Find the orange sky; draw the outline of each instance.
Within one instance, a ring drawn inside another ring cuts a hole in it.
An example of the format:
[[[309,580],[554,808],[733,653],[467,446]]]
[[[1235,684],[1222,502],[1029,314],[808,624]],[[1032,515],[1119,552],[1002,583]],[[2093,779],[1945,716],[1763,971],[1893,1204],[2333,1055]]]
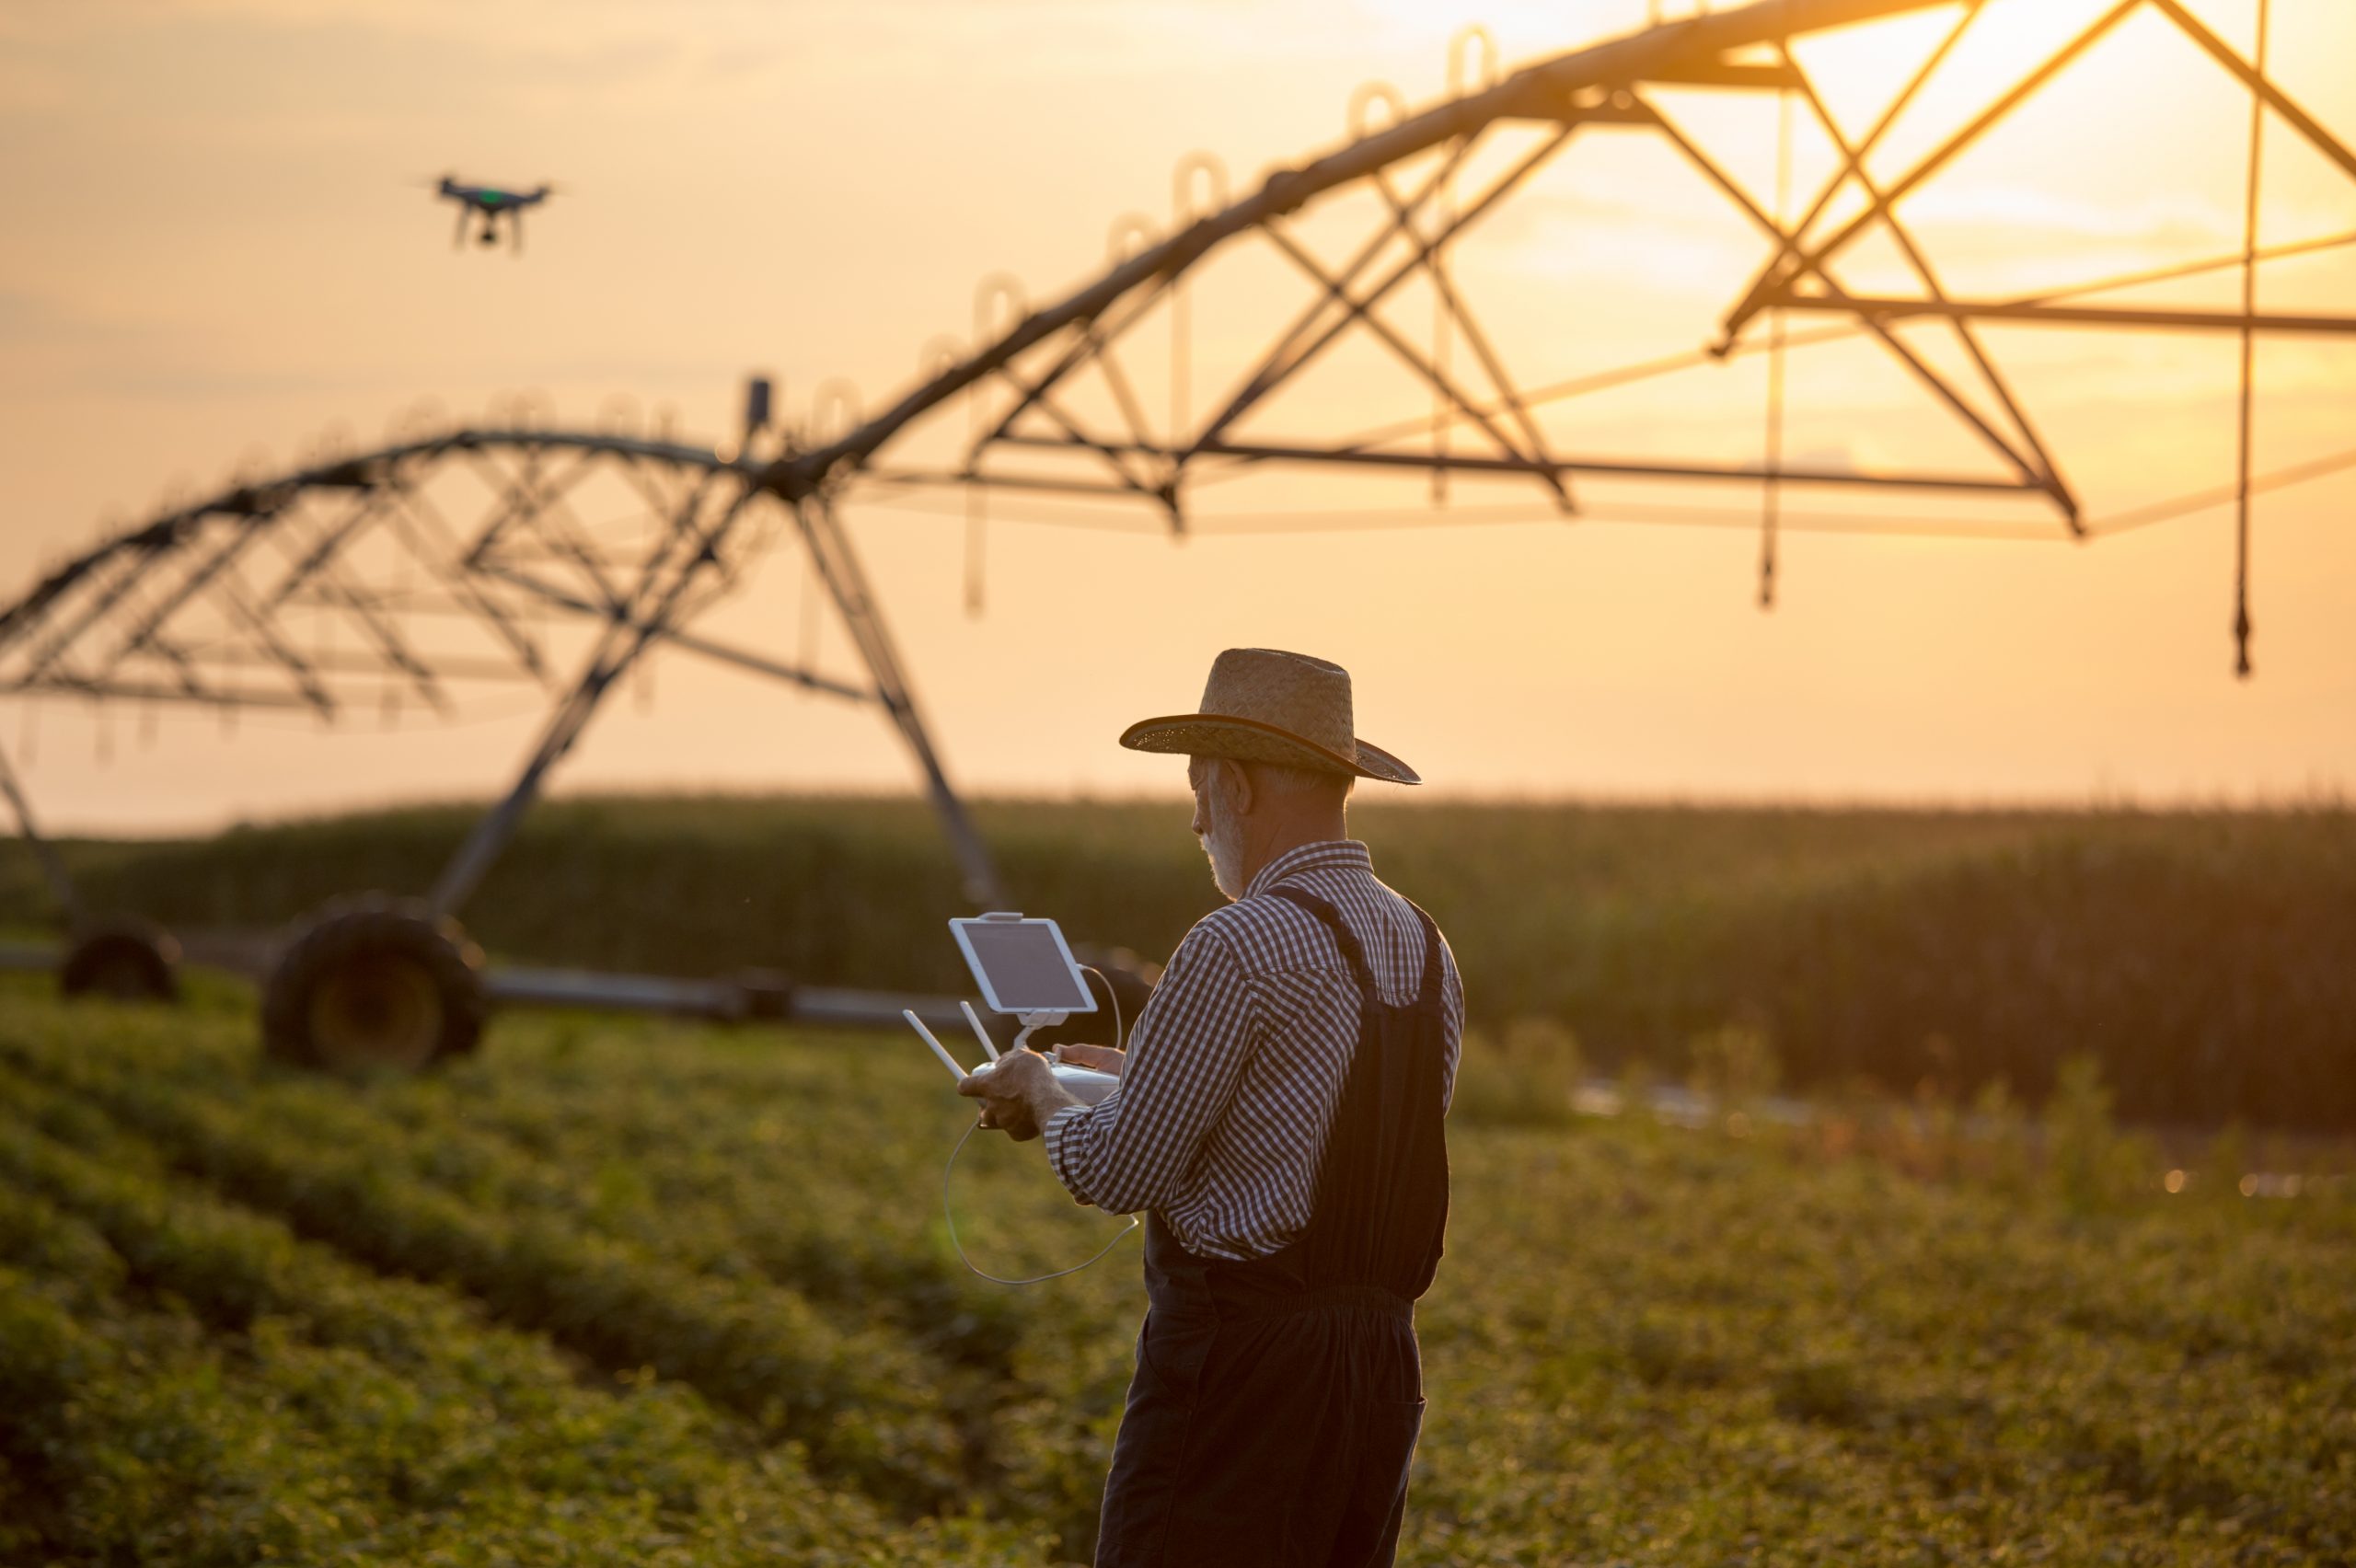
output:
[[[776,374],[797,420],[822,378],[848,375],[875,402],[906,383],[928,339],[969,331],[975,280],[1007,269],[1047,299],[1097,270],[1117,213],[1166,214],[1172,159],[1208,147],[1244,179],[1335,143],[1354,86],[1383,78],[1420,103],[1440,92],[1447,38],[1482,19],[1515,64],[1623,29],[1644,5],[867,0],[862,4],[98,2],[0,10],[0,448],[11,505],[0,530],[0,594],[179,485],[212,484],[256,446],[285,461],[335,422],[366,442],[421,394],[466,410],[511,387],[544,389],[565,422],[590,423],[611,395],[676,407],[685,430],[727,433],[747,370]],[[2229,509],[2087,545],[1798,536],[1784,540],[1779,608],[1753,609],[1756,537],[1739,529],[1629,525],[1642,508],[1755,508],[1755,490],[1582,485],[1590,521],[1555,523],[1532,490],[1460,484],[1450,528],[1231,537],[1217,515],[1419,508],[1426,486],[1293,476],[1203,491],[1204,536],[1184,543],[1031,523],[1056,508],[994,499],[986,616],[963,615],[960,503],[852,507],[853,525],[955,778],[976,790],[1174,790],[1173,767],[1111,745],[1128,719],[1190,706],[1213,651],[1243,641],[1319,651],[1357,673],[1361,730],[1448,791],[1923,799],[2253,798],[2347,790],[2356,769],[2356,472],[2264,497],[2256,544],[2257,680],[2232,677]],[[2004,295],[2236,248],[2245,107],[2212,66],[2147,15],[1901,209],[1958,292]],[[1595,133],[1464,245],[1459,275],[1524,384],[1700,344],[1762,255],[1756,235],[1646,136]],[[533,705],[513,692],[456,730],[248,721],[226,741],[210,718],[98,723],[69,705],[0,703],[0,733],[49,818],[74,827],[156,827],[496,787],[530,741]],[[2098,518],[2231,479],[2233,340],[1992,328],[1987,337]],[[562,786],[905,787],[908,764],[876,719],[670,658],[601,716]],[[1792,456],[1865,467],[1985,463],[1877,350],[1793,356]],[[1548,414],[1550,436],[1583,450],[1754,458],[1765,362],[1753,358]],[[2356,343],[2302,338],[2261,345],[2258,467],[2282,467],[2356,444]],[[1892,147],[1888,169],[2024,65],[2093,0],[1993,0],[1985,31]],[[2327,0],[2275,0],[2282,85],[2342,136],[2356,135],[2356,10]],[[1195,306],[1204,400],[1300,296],[1244,254],[1203,278]],[[1335,433],[1429,408],[1379,351],[1341,351],[1265,428]],[[569,188],[532,220],[525,257],[451,249],[446,212],[406,181],[443,172]],[[1802,50],[1839,114],[1860,122],[1926,45],[1946,14]],[[2356,228],[2356,190],[2274,125],[2265,241]],[[1661,97],[1764,201],[1772,185],[1773,104]],[[780,558],[712,623],[768,647],[793,646],[799,568]],[[2262,305],[2350,313],[2356,276],[2348,252],[2266,271]],[[2249,0],[2202,0],[2193,9],[2246,48]],[[2230,306],[2231,273],[2139,300]],[[1896,290],[1889,251],[1860,248],[1851,287]],[[937,458],[965,427],[962,406],[908,449]],[[1338,207],[1302,231],[1337,251],[1351,213]],[[1873,497],[1883,513],[1958,514],[1947,502]],[[1857,508],[1855,496],[1790,493],[1793,512]],[[1798,190],[1812,195],[1824,149],[1800,141]],[[2037,523],[2038,511],[2004,502],[1959,513]],[[1143,385],[1166,380],[1149,333],[1136,362]]]

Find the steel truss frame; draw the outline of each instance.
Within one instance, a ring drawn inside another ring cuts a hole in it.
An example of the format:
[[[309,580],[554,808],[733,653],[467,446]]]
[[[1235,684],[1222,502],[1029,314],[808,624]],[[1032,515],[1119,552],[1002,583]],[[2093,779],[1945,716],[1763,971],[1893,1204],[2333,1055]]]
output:
[[[1008,280],[985,282],[972,347],[940,355],[893,405],[826,439],[797,432],[750,455],[767,423],[767,386],[757,382],[743,448],[511,425],[456,430],[230,489],[121,535],[52,572],[0,614],[0,694],[294,709],[331,721],[362,697],[447,711],[456,680],[526,681],[551,692],[550,715],[509,792],[481,820],[434,884],[433,904],[454,912],[473,891],[553,768],[575,747],[606,696],[653,647],[669,646],[885,713],[912,753],[976,903],[1005,902],[990,859],[947,777],[839,509],[870,491],[921,484],[964,489],[976,548],[985,494],[996,489],[1126,500],[1183,532],[1195,478],[1284,464],[1424,471],[1438,498],[1453,472],[1525,477],[1555,512],[1576,516],[1582,477],[1649,478],[1759,486],[1761,601],[1772,602],[1783,488],[1826,485],[2024,496],[2048,505],[2065,536],[2088,536],[2082,501],[1977,329],[1985,322],[2237,334],[2242,343],[2235,629],[2240,670],[2247,674],[2249,503],[2258,490],[2331,468],[2251,475],[2251,346],[2258,333],[2350,334],[2356,317],[2260,311],[2254,283],[2260,261],[2356,241],[2356,233],[2262,250],[2256,242],[2261,136],[2268,110],[2354,179],[2356,157],[2266,74],[2267,0],[2260,0],[2258,51],[2245,60],[2177,0],[2118,0],[1896,178],[1876,179],[1868,158],[1981,17],[2027,0],[1763,0],[1662,24],[1466,87],[1415,114],[1386,88],[1362,93],[1352,118],[1383,101],[1391,121],[1205,210],[1194,199],[1216,167],[1198,156],[1179,166],[1180,221],[1060,300],[1026,311]],[[2177,29],[2251,96],[2246,242],[2237,255],[2008,300],[1953,295],[1898,206],[2133,15],[2149,10]],[[1539,388],[1518,385],[1449,263],[1449,250],[1576,137],[1607,133],[1658,137],[1760,232],[1767,257],[1725,313],[1716,340],[1690,353]],[[1790,351],[1846,337],[1876,341],[2000,462],[2004,478],[1930,471],[1857,472],[1784,460],[1783,363]],[[1733,355],[1770,356],[1765,462],[1754,466],[1648,460],[1559,449],[1533,415],[1540,405]],[[1309,300],[1235,384],[1195,413],[1190,383],[1188,278],[1214,254],[1252,237],[1269,245],[1308,289]],[[860,681],[694,632],[690,623],[739,582],[745,564],[788,536],[799,545],[864,667]],[[1245,439],[1238,423],[1298,387],[1304,371],[1353,333],[1374,340],[1430,390],[1430,417],[1315,443]],[[1944,6],[1954,25],[1864,135],[1846,133],[1790,47],[1807,35]],[[1659,106],[1657,88],[1774,94],[1784,124],[1772,211]],[[572,514],[566,497],[589,471],[617,473],[644,502],[652,537],[618,550]],[[2239,268],[2240,310],[2141,309],[2085,301],[2121,287]],[[1373,231],[1339,262],[1319,255],[1294,221],[1311,204],[1343,190],[1372,191],[1380,212]],[[1158,310],[1172,326],[1170,416],[1156,428],[1120,355]],[[1844,288],[1835,264],[1867,234],[1888,236],[1921,284],[1911,296]],[[446,464],[479,470],[498,500],[472,530],[457,529],[425,500],[426,480]],[[964,402],[969,426],[962,461],[943,470],[886,461],[896,443]],[[1802,110],[1838,156],[1832,175],[1794,219],[1789,135]],[[428,614],[470,619],[494,652],[463,661],[428,651],[409,627]],[[1539,128],[1534,144],[1471,192],[1458,190],[1474,152],[1499,127]],[[390,540],[432,585],[423,593],[365,580],[350,566],[367,539]],[[1944,322],[1972,372],[1958,382],[1898,336],[1901,321]],[[557,676],[538,628],[550,617],[591,626],[590,649],[568,679]],[[1379,307],[1417,279],[1434,296],[1430,342],[1414,342]],[[1120,425],[1092,425],[1067,396],[1089,375],[1101,377]],[[357,644],[324,648],[299,636],[296,611],[331,611]],[[29,801],[0,756],[0,792],[37,846]],[[200,607],[237,635],[192,640],[179,629]],[[1829,330],[1790,333],[1790,313],[1840,317]],[[44,846],[44,867],[69,908],[71,882]],[[1824,222],[1846,194],[1863,206],[1837,225]],[[274,548],[270,581],[256,587],[252,565]],[[1477,387],[1452,361],[1460,344],[1479,372]],[[1488,451],[1455,447],[1458,432],[1475,432]]]
[[[306,712],[329,724],[364,704],[451,710],[454,681],[533,685],[552,694],[549,719],[507,794],[481,819],[433,885],[433,906],[455,913],[474,891],[552,769],[574,747],[607,693],[654,646],[664,645],[822,696],[878,708],[903,735],[941,816],[971,897],[986,904],[1001,896],[995,868],[945,774],[860,561],[825,492],[785,502],[761,482],[762,466],[734,452],[657,439],[515,427],[457,430],[312,466],[268,482],[236,486],[113,539],[51,573],[0,616],[0,695]],[[807,654],[794,660],[690,630],[692,620],[739,584],[747,566],[787,535],[798,539],[866,671],[863,682],[821,674]],[[618,477],[643,504],[641,539],[600,538],[573,511],[585,480]],[[76,909],[74,889],[4,756],[0,789],[64,909]],[[480,517],[462,526],[431,498],[431,479],[449,467],[473,471],[492,499]],[[403,628],[436,617],[469,622],[499,657],[430,651]],[[559,677],[547,635],[550,620],[589,625],[590,647],[569,679]],[[393,553],[424,586],[363,582],[346,567],[366,548]]]
[[[1269,464],[1426,469],[1438,488],[1450,471],[1528,476],[1565,515],[1577,513],[1569,482],[1580,474],[1750,484],[1762,490],[1762,598],[1771,600],[1779,496],[1787,484],[2026,495],[2047,502],[2068,537],[2088,536],[2085,509],[2053,450],[1976,328],[1981,322],[2239,334],[2245,423],[2251,395],[2247,347],[2258,334],[2356,334],[2356,316],[2260,311],[2253,284],[2258,262],[2356,242],[2356,233],[2260,250],[2255,240],[2262,112],[2269,110],[2354,180],[2356,156],[2266,75],[2263,57],[2246,62],[2177,0],[2119,0],[2027,69],[1994,100],[1892,179],[1877,180],[1866,161],[1971,29],[2006,0],[1766,0],[1738,9],[1699,16],[1540,63],[1267,179],[1253,196],[1194,220],[1057,303],[1027,315],[854,431],[779,462],[769,477],[783,490],[848,473],[906,486],[951,485],[1145,502],[1183,532],[1188,475]],[[2131,18],[2145,9],[2165,18],[2251,95],[2248,229],[2241,254],[2009,300],[1955,297],[1897,207]],[[1607,129],[1654,134],[1670,146],[1760,232],[1770,251],[1706,352],[1542,388],[1518,386],[1445,261],[1449,248],[1582,133]],[[1781,455],[1783,359],[1792,350],[1855,336],[1873,340],[2004,465],[2010,480],[1936,471],[1859,472],[1786,462]],[[1186,419],[1187,398],[1173,387],[1171,421],[1154,431],[1118,352],[1165,302],[1174,307],[1188,273],[1223,246],[1263,239],[1311,284],[1311,300],[1204,418]],[[1767,459],[1757,467],[1554,452],[1530,412],[1538,405],[1750,352],[1771,356]],[[1654,100],[1659,86],[1771,94],[1800,106],[1837,155],[1837,166],[1796,221],[1766,209]],[[1372,338],[1432,390],[1434,415],[1322,443],[1239,440],[1230,432],[1353,331]],[[1861,137],[1849,137],[1789,47],[1796,37],[1940,7],[1957,12],[1952,27]],[[1004,398],[1004,412],[978,421],[960,464],[947,469],[886,466],[878,459],[908,429],[962,396],[979,412],[985,395]],[[1374,190],[1386,214],[1344,261],[1326,262],[1294,233],[1289,219],[1312,202],[1350,187]],[[2241,310],[2143,309],[2076,301],[2123,288],[2231,269],[2243,272]],[[1844,288],[1833,269],[1840,255],[1874,233],[1887,236],[1921,283],[1919,296],[1865,295]],[[1485,134],[1519,123],[1553,132],[1478,193],[1458,201],[1452,182]],[[1375,308],[1415,278],[1436,296],[1431,348],[1412,343]],[[1967,382],[1943,372],[1894,330],[1910,317],[1945,321],[1973,373]],[[1094,427],[1058,395],[1092,372],[1103,377],[1123,428]],[[1488,387],[1478,397],[1447,364],[1451,340],[1470,348]],[[1101,478],[1022,464],[1025,454],[1098,459]],[[1799,337],[1786,332],[1784,312],[1840,315],[1847,327]],[[2237,531],[2246,556],[2249,438],[2241,438]],[[2237,660],[2247,674],[2246,569],[2236,587]],[[1451,452],[1449,431],[1476,430],[1496,455]],[[1845,192],[1862,196],[1862,209],[1836,226],[1823,224]],[[1405,192],[1392,177],[1403,165],[1438,156]],[[1744,336],[1762,316],[1771,323],[1764,344]]]

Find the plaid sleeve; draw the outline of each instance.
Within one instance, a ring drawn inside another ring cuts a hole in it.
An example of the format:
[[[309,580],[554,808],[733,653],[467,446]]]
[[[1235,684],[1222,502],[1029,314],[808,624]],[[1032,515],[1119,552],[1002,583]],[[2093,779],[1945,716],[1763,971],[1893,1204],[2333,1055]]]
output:
[[[1243,968],[1229,941],[1207,922],[1195,927],[1174,954],[1131,1033],[1119,1089],[1094,1107],[1064,1110],[1051,1118],[1045,1133],[1050,1167],[1076,1199],[1117,1215],[1161,1205],[1178,1190],[1203,1139],[1230,1101],[1255,1037]]]
[[[1453,1090],[1461,1057],[1461,1049],[1466,1014],[1466,1006],[1461,975],[1450,950],[1442,937],[1443,965],[1443,990],[1447,1009],[1449,1046],[1444,1072],[1442,1109],[1444,1115],[1452,1105]]]

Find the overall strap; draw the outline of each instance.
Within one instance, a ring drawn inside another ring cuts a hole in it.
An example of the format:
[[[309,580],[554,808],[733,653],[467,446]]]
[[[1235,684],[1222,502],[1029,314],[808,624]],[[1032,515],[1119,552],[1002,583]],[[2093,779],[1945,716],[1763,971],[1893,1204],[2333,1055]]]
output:
[[[1352,1056],[1322,1156],[1312,1219],[1297,1243],[1302,1283],[1311,1292],[1371,1288],[1403,1305],[1427,1289],[1440,1255],[1449,1200],[1449,1179],[1443,1119],[1447,1026],[1439,1009],[1440,939],[1429,917],[1417,909],[1427,944],[1421,997],[1410,1006],[1382,1004],[1360,944],[1328,902],[1292,887],[1268,890],[1312,914],[1332,930],[1360,986],[1364,999]]]
[[[1360,941],[1330,902],[1296,886],[1279,885],[1267,889],[1269,894],[1291,903],[1320,920],[1331,930],[1367,1001],[1381,1006],[1380,993]],[[1435,921],[1420,906],[1403,898],[1419,920],[1425,939],[1426,955],[1416,1001],[1437,1002],[1442,981],[1441,941]]]
[[[1344,957],[1357,982],[1365,1001],[1380,1006],[1380,990],[1360,942],[1331,902],[1298,887],[1280,885],[1266,890],[1272,894],[1295,905],[1324,924],[1334,937]]]

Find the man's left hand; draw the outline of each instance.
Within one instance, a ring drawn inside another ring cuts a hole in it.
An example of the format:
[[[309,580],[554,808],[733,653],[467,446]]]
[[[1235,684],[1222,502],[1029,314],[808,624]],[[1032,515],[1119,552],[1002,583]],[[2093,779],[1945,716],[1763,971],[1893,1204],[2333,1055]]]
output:
[[[1016,1141],[1027,1141],[1040,1137],[1045,1122],[1060,1110],[1083,1104],[1057,1085],[1046,1057],[1027,1048],[1007,1054],[990,1067],[964,1078],[958,1085],[958,1093],[984,1101],[979,1125],[1004,1130]]]

